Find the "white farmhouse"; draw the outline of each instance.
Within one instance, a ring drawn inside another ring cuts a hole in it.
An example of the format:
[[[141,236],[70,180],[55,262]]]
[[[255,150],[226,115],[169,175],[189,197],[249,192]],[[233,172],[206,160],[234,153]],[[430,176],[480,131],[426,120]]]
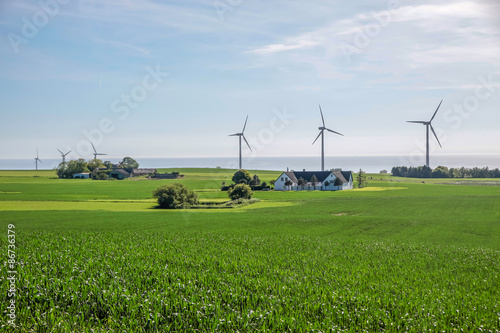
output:
[[[274,187],[276,191],[297,190],[313,190],[332,191],[352,189],[353,187],[353,177],[351,171],[304,171],[300,172],[294,171],[288,171],[282,173],[274,183]],[[300,178],[303,178],[308,184],[299,187],[298,183]],[[315,184],[311,183],[314,175],[318,182]]]

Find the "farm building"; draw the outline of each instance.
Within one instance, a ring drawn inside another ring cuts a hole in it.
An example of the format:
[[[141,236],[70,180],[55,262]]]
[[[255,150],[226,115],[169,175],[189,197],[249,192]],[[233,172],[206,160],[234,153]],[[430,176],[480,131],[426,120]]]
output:
[[[351,171],[304,171],[300,172],[292,171],[283,172],[277,179],[274,184],[275,190],[279,191],[296,190],[315,190],[328,191],[347,190],[353,188],[353,177]],[[299,187],[299,179],[303,178],[308,183]],[[313,176],[315,176],[317,180],[316,184],[312,184]]]
[[[77,174],[73,174],[73,178],[82,179],[86,179],[90,178],[90,173],[75,173]]]
[[[124,178],[128,178],[132,175],[131,174],[123,169],[115,169],[111,171],[108,174],[110,178],[115,178],[119,180],[126,179]]]
[[[157,170],[152,168],[137,168],[132,170],[131,177],[146,176],[150,175],[157,174]]]

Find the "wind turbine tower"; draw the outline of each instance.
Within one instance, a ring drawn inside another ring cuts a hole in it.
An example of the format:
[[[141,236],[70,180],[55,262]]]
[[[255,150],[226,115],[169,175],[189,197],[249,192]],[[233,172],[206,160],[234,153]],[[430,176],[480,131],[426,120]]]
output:
[[[94,160],[98,158],[96,157],[99,155],[108,155],[103,153],[98,153],[95,148],[92,142],[91,143],[92,147],[94,151],[93,156],[94,154]]]
[[[437,141],[441,148],[442,148],[442,146],[434,129],[432,126],[432,122],[436,115],[441,105],[443,100],[442,99],[432,117],[429,121],[408,121],[406,122],[413,123],[418,123],[422,124],[426,126],[426,166],[430,168],[430,165],[429,160],[430,162],[429,153],[429,128],[431,129]]]
[[[323,126],[319,127],[320,132],[312,144],[314,145],[314,144],[318,139],[321,135],[321,144],[322,142],[321,149],[321,171],[325,171],[324,164],[324,131],[326,130],[335,134],[343,136],[343,134],[337,132],[327,128],[326,127],[323,114],[322,111],[321,106],[319,106]]]
[[[38,162],[42,163],[43,165],[43,162],[39,159],[38,148],[37,150],[37,156],[33,159],[35,159],[36,170],[38,170]]]
[[[68,155],[71,151],[71,150],[68,152],[64,154],[61,150],[57,149],[61,154],[63,162],[64,163],[65,163],[65,159],[66,155]]]
[[[241,171],[242,167],[242,137],[245,142],[250,150],[251,152],[252,150],[249,144],[244,135],[244,133],[246,126],[248,118],[248,115],[247,115],[243,129],[241,133],[237,133],[229,135],[230,136],[238,136],[239,138],[239,168]]]

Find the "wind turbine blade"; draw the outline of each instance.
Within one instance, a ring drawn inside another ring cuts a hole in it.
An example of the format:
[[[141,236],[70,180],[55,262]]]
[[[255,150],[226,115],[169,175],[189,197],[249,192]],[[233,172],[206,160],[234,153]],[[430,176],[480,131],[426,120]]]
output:
[[[64,154],[61,150],[57,149],[63,156]]]
[[[323,127],[327,126],[325,124],[325,123],[321,107],[319,104],[320,113],[322,118]]]
[[[39,156],[38,151],[38,147],[37,150],[37,160]]]
[[[409,123],[419,123],[424,124],[427,122],[423,121],[406,121]]]
[[[343,136],[344,135],[340,133],[329,129],[327,128],[325,128],[326,130],[339,135]]]
[[[431,123],[432,121],[436,115],[443,101],[442,99],[438,106],[435,112],[430,121]]]
[[[247,115],[244,126],[242,132],[243,134],[246,127],[248,118],[248,115]]]
[[[91,144],[95,153],[96,153],[96,150],[92,142],[91,143]]]
[[[442,148],[442,146],[435,131],[434,130],[434,129],[431,124],[430,127],[433,133],[441,148]]]
[[[39,162],[43,164],[43,163],[39,158],[38,160]]]
[[[108,154],[102,153],[98,153],[95,155],[106,155]]]
[[[71,150],[65,154],[65,156],[69,154],[72,150]]]
[[[322,129],[316,138],[313,142],[312,145],[314,145],[314,144],[322,134],[323,132],[323,131]]]
[[[251,152],[252,150],[249,144],[244,135],[242,135],[243,138],[247,145],[250,150]]]
[[[230,136],[238,136],[238,134],[230,134],[232,135],[227,135]]]

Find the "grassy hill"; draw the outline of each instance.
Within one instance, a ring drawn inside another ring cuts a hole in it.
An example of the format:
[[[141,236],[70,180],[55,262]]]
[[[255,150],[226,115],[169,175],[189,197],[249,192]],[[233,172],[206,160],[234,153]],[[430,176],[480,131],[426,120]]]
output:
[[[499,278],[500,262],[500,186],[477,186],[469,178],[467,185],[457,185],[456,180],[397,179],[388,175],[369,175],[368,188],[335,192],[256,192],[259,203],[236,209],[157,210],[152,195],[153,189],[175,180],[139,180],[105,181],[56,179],[54,171],[0,171],[0,225],[5,231],[0,246],[7,249],[7,225],[15,225],[18,282],[16,322],[20,331],[167,331],[340,331],[454,331],[500,330]],[[224,200],[228,194],[219,190],[222,181],[229,183],[235,170],[213,169],[164,169],[160,171],[178,171],[186,176],[178,181],[197,191],[202,200]],[[259,178],[267,183],[278,176],[279,172],[257,171]],[[7,321],[5,310],[10,298],[2,293],[2,325]],[[9,290],[4,273],[0,279],[3,290]]]

